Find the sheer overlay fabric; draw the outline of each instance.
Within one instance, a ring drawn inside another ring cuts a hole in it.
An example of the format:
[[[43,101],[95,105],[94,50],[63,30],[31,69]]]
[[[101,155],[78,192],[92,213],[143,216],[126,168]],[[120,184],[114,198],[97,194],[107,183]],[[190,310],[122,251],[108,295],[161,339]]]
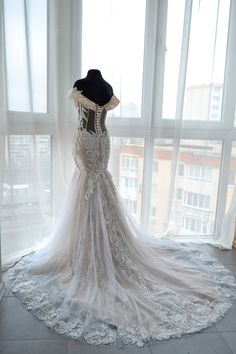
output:
[[[74,132],[72,153],[76,166],[71,180],[53,232],[46,246],[24,257],[9,271],[10,283],[13,291],[32,312],[49,327],[61,334],[91,344],[134,344],[142,347],[146,341],[163,340],[199,331],[213,324],[222,317],[231,306],[236,294],[236,282],[231,272],[209,255],[187,245],[168,240],[154,240],[149,234],[138,227],[121,198],[113,182],[111,173],[107,169],[110,153],[110,137],[107,129],[101,129],[100,116],[106,116],[106,112],[118,105],[119,99],[113,95],[110,101],[104,106],[98,106],[73,88],[68,95],[74,100],[79,113],[80,125]],[[94,132],[83,129],[84,109],[94,111]]]

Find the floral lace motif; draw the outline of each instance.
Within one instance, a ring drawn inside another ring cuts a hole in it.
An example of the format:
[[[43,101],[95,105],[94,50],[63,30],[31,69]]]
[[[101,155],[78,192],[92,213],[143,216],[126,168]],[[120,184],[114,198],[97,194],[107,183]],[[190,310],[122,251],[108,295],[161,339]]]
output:
[[[96,184],[101,182],[108,176],[112,179],[111,173],[107,170],[108,161],[110,154],[110,139],[109,135],[107,131],[101,132],[100,133],[90,132],[82,129],[75,132],[73,137],[74,145],[72,153],[76,166],[80,169],[81,173],[87,173],[87,188],[85,192],[85,199],[88,200],[93,192]]]

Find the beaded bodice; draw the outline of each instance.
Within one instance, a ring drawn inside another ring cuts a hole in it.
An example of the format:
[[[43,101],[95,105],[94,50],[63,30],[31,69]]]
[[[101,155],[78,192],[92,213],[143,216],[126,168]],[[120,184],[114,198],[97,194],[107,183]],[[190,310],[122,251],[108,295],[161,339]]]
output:
[[[100,106],[82,95],[80,91],[73,89],[70,93],[69,97],[74,99],[79,115],[79,126],[74,133],[72,155],[79,170],[87,174],[87,190],[85,194],[85,198],[88,199],[93,191],[96,181],[100,182],[102,178],[110,174],[107,168],[110,154],[110,138],[105,125],[105,120],[107,111],[113,109],[120,102],[117,97],[113,95],[107,104]]]

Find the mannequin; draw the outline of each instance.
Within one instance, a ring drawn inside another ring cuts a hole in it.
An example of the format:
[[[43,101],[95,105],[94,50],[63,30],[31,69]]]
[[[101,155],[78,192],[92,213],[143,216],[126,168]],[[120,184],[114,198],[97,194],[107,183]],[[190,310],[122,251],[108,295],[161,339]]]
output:
[[[112,86],[103,79],[101,72],[97,69],[90,69],[88,72],[86,77],[82,79],[80,79],[75,82],[73,87],[77,89],[78,90],[82,91],[82,94],[92,101],[101,106],[105,105],[110,100],[113,95],[113,90]]]

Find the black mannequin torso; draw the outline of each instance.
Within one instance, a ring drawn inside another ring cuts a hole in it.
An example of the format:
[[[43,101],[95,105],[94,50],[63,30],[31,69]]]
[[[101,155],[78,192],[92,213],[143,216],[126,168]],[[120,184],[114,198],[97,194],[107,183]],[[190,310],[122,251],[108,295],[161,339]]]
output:
[[[104,80],[102,76],[100,71],[96,69],[90,69],[88,72],[86,77],[75,82],[73,87],[78,89],[77,90],[83,91],[82,92],[82,94],[92,101],[96,103],[101,106],[105,105],[108,101],[109,102],[113,95],[113,89],[111,85]]]

